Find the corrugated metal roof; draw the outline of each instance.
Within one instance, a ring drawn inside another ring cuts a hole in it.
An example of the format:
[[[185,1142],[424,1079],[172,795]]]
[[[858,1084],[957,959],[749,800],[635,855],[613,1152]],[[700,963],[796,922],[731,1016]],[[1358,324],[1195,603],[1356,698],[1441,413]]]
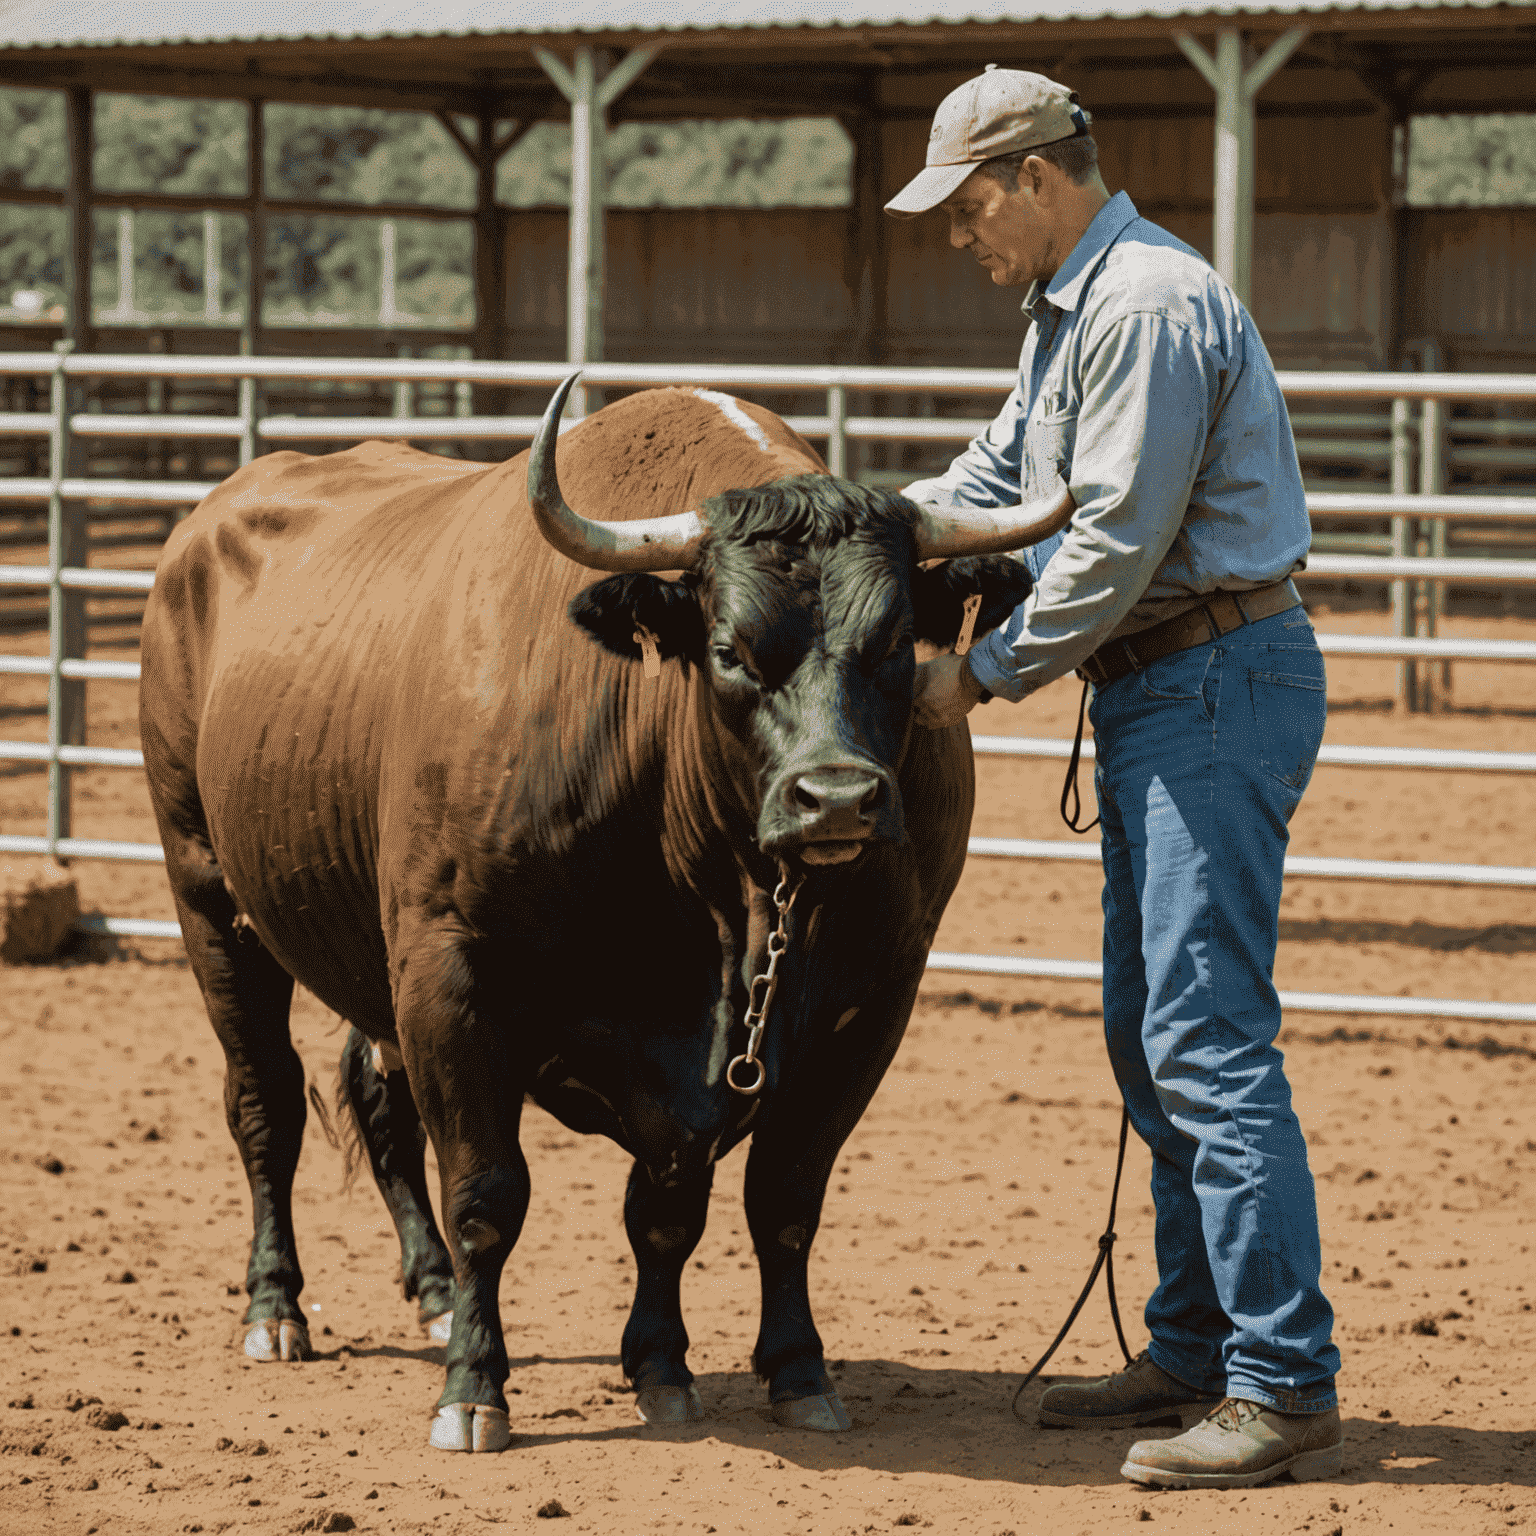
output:
[[[1420,10],[1476,10],[1536,7],[1536,0],[1357,0],[1336,4],[1297,5],[1293,0],[1248,0],[1245,4],[1198,3],[1194,0],[975,0],[687,0],[667,6],[660,0],[587,0],[568,8],[548,3],[509,3],[505,0],[371,0],[244,0],[240,5],[191,0],[173,4],[126,0],[0,0],[0,48],[408,38],[594,33],[682,33],[705,30],[823,27],[873,27],[1002,22],[1188,19],[1219,16],[1279,16]]]

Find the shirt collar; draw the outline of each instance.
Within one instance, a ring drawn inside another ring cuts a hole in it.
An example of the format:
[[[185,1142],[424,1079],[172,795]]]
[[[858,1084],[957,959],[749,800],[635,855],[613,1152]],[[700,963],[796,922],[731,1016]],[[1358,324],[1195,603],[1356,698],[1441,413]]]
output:
[[[1043,298],[1062,310],[1075,309],[1091,275],[1101,258],[1129,224],[1140,216],[1127,192],[1119,191],[1102,207],[1058,271],[1043,289],[1038,280],[1029,287],[1022,308],[1033,318],[1038,318],[1038,302]]]

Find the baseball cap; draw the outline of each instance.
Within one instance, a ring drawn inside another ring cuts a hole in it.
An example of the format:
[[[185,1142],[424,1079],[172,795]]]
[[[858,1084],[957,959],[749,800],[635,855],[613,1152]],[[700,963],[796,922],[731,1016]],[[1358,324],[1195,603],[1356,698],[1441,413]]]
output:
[[[1088,131],[1086,118],[1078,106],[1078,94],[1040,74],[987,65],[985,73],[966,82],[945,97],[934,116],[924,167],[885,207],[890,214],[910,217],[935,207],[962,184],[978,163],[988,159],[1054,142]]]

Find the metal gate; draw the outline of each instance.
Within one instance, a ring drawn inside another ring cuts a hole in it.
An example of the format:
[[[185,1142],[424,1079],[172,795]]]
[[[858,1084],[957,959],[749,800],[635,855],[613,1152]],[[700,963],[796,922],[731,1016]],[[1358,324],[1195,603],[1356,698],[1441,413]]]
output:
[[[46,832],[42,836],[0,835],[0,853],[163,862],[160,845],[68,836],[71,769],[86,767],[142,768],[142,753],[65,741],[65,683],[138,680],[137,663],[89,660],[67,654],[68,607],[88,593],[146,593],[153,573],[93,568],[67,560],[66,511],[88,501],[126,507],[188,507],[213,490],[213,483],[71,477],[71,441],[81,438],[223,438],[237,445],[242,464],[268,443],[355,441],[382,434],[416,440],[531,440],[537,417],[413,416],[409,386],[423,381],[547,387],[564,377],[568,364],[400,360],[72,355],[63,344],[53,355],[0,353],[0,375],[49,376],[49,410],[0,413],[0,435],[48,438],[48,477],[0,479],[0,501],[47,504],[48,553],[45,565],[0,565],[0,587],[42,589],[48,596],[49,656],[0,656],[0,673],[46,676],[50,684],[46,742],[0,741],[0,760],[45,762],[48,772]],[[1394,587],[1393,636],[1317,635],[1325,654],[1431,661],[1536,662],[1536,642],[1443,639],[1404,631],[1409,584],[1465,581],[1536,586],[1536,560],[1456,557],[1408,552],[1408,525],[1442,528],[1451,521],[1536,522],[1536,496],[1445,495],[1432,444],[1443,435],[1443,407],[1449,401],[1536,401],[1536,376],[1294,373],[1279,375],[1286,397],[1392,401],[1395,426],[1411,401],[1423,402],[1420,492],[1309,494],[1312,517],[1386,517],[1394,528],[1390,555],[1315,553],[1302,577],[1381,581]],[[989,418],[853,416],[846,409],[850,391],[906,392],[996,399],[1014,386],[1011,370],[599,363],[585,369],[590,386],[690,385],[825,394],[825,414],[786,417],[801,434],[824,443],[832,472],[846,473],[849,442],[965,443],[989,424]],[[85,378],[238,379],[238,413],[228,416],[94,414],[68,409],[69,380]],[[1316,878],[1513,887],[1536,887],[1536,867],[1292,857],[1286,873]],[[259,414],[260,385],[266,380],[388,381],[397,385],[394,417],[284,417]],[[1308,1011],[1536,1023],[1536,1004],[1312,993],[1281,993],[1283,1006]],[[1318,765],[1526,774],[1536,772],[1536,754],[1327,745]],[[1098,980],[1097,962],[934,952],[930,969],[984,974]],[[1098,860],[1096,845],[1044,840],[972,838],[969,852],[975,857]],[[1065,758],[1071,746],[1066,740],[980,736],[972,739],[977,754]],[[89,931],[124,936],[175,937],[177,924],[123,915],[82,919]]]

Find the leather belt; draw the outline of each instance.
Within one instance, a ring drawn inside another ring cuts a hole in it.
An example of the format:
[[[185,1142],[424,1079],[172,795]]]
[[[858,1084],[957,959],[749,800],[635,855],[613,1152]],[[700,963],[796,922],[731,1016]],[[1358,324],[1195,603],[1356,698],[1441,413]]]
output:
[[[1076,669],[1077,675],[1102,688],[1166,655],[1215,640],[1251,622],[1278,614],[1300,604],[1301,600],[1293,581],[1288,578],[1270,585],[1240,592],[1217,591],[1195,608],[1129,636],[1108,642],[1099,648]]]

